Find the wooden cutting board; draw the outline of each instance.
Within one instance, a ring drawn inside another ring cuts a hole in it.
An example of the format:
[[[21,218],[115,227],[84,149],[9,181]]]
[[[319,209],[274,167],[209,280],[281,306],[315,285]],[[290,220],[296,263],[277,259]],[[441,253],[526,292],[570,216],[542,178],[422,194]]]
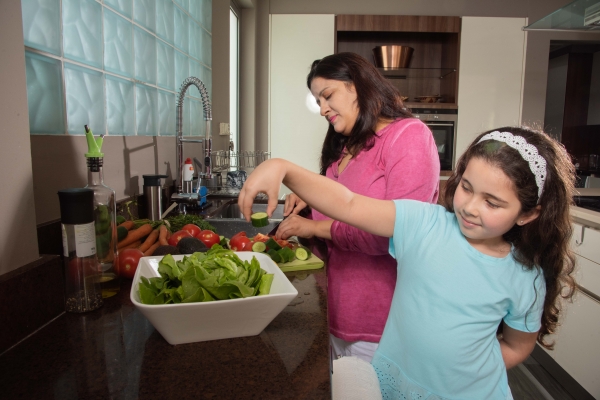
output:
[[[278,263],[278,265],[283,272],[299,271],[304,270],[320,269],[324,266],[324,262],[312,253],[311,256],[306,260],[302,261],[297,259],[287,263]]]

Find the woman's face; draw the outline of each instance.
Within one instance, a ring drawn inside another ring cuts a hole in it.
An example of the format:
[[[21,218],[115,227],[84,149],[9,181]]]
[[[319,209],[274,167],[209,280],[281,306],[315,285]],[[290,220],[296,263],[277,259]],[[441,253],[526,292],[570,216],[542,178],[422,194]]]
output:
[[[349,136],[354,126],[359,114],[356,91],[353,84],[348,86],[345,82],[317,77],[311,81],[311,92],[320,108],[320,114],[325,117],[338,133]]]

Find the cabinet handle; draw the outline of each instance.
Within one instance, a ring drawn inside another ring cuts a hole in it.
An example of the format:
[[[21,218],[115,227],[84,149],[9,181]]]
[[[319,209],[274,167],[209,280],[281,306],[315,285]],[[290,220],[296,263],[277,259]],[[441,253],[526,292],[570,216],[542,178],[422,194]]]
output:
[[[581,246],[583,244],[584,238],[584,231],[586,227],[587,226],[583,225],[581,226],[580,239],[575,239],[575,243],[577,246]]]
[[[600,304],[600,296],[599,296],[584,288],[579,285],[577,285],[577,288],[579,292],[587,297],[591,300],[596,302],[596,303]]]

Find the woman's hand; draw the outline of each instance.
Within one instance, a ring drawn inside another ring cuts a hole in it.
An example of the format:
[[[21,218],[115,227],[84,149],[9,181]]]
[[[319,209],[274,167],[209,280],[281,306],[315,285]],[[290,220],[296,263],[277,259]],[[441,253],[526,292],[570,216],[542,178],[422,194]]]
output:
[[[287,216],[291,214],[298,214],[303,209],[307,207],[307,203],[302,200],[294,193],[291,193],[286,196],[283,215]]]
[[[260,193],[266,193],[268,200],[267,213],[270,217],[277,206],[278,202],[278,196],[281,184],[286,174],[285,161],[280,159],[271,159],[263,162],[257,167],[254,170],[248,177],[242,188],[238,197],[238,204],[243,215],[246,221],[250,222],[252,207],[255,197]]]
[[[331,235],[330,231],[333,220],[327,220],[317,221],[304,218],[295,214],[291,214],[281,222],[277,230],[276,235],[277,239],[286,239],[292,236],[296,236],[309,239],[315,236],[325,239],[331,239]]]

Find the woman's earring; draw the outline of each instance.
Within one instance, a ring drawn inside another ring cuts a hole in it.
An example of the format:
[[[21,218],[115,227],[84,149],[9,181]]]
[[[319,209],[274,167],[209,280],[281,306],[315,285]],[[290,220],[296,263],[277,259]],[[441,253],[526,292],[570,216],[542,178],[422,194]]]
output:
[[[523,222],[525,221],[522,220],[518,222],[520,223],[518,224],[523,225]]]

